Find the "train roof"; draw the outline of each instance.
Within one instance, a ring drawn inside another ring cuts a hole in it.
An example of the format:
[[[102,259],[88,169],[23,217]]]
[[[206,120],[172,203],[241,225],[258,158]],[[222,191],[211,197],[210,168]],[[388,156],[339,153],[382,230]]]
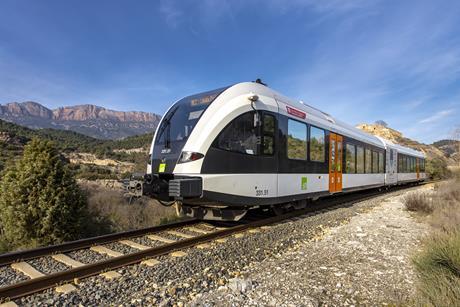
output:
[[[297,100],[292,99],[281,94],[265,85],[254,82],[242,82],[232,86],[227,89],[245,94],[250,93],[272,97],[295,108],[305,112],[311,116],[315,117],[323,123],[326,123],[327,128],[333,131],[376,146],[384,148],[391,147],[404,154],[412,155],[417,157],[424,158],[424,153],[393,143],[386,139],[369,134],[351,125],[336,119],[330,115],[312,106]]]

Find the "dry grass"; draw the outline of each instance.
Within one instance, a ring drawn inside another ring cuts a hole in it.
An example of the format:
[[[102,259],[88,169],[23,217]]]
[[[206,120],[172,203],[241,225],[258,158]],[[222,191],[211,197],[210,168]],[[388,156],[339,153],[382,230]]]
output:
[[[407,210],[427,214],[429,214],[433,212],[433,204],[432,197],[431,197],[425,193],[419,193],[415,192],[409,194],[404,197],[403,201]]]
[[[104,233],[109,232],[123,231],[142,228],[149,227],[165,223],[177,219],[175,211],[173,208],[162,206],[155,201],[147,198],[142,198],[130,204],[127,199],[123,197],[123,191],[115,189],[115,190],[99,186],[94,185],[86,185],[86,189],[88,196],[89,209],[92,215],[97,218],[100,225],[96,225],[94,232]]]
[[[448,182],[437,185],[432,196],[431,207],[431,215],[427,216],[428,221],[433,227],[433,232],[425,241],[421,251],[414,258],[414,264],[419,277],[419,283],[417,288],[418,294],[415,304],[422,306],[460,306],[460,180],[455,179]],[[419,199],[415,197],[409,201],[411,208],[421,208],[425,209],[427,205],[423,197]]]

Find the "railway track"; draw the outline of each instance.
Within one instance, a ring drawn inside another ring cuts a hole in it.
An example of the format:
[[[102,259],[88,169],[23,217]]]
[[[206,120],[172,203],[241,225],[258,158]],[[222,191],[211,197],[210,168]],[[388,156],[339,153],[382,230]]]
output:
[[[72,281],[103,273],[106,278],[114,278],[117,274],[114,269],[137,263],[142,263],[148,266],[153,266],[158,263],[157,257],[170,254],[179,257],[185,255],[181,250],[192,247],[207,248],[209,242],[222,239],[226,237],[299,217],[318,214],[341,207],[350,206],[357,202],[363,201],[384,194],[378,190],[369,190],[343,195],[336,197],[332,196],[317,201],[307,208],[278,216],[264,217],[260,219],[249,218],[241,223],[221,227],[196,220],[190,220],[154,227],[91,238],[48,247],[0,255],[0,268],[10,266],[15,270],[29,276],[30,279],[6,286],[0,288],[0,303],[5,302],[54,287],[60,292],[69,292],[76,289]],[[42,273],[27,262],[31,260],[51,256],[54,260],[65,264],[69,269],[46,275]],[[97,253],[105,254],[106,259],[93,263],[83,263],[70,257],[66,253],[84,249],[89,249]],[[104,246],[115,242],[129,247],[136,252],[124,254]],[[145,238],[156,243],[151,245],[142,244],[135,238]],[[409,187],[394,187],[390,192]]]

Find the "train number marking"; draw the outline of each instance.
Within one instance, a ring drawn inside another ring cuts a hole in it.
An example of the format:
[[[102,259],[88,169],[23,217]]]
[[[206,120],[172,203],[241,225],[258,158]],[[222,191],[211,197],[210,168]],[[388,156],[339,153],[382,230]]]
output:
[[[267,189],[262,189],[264,190],[259,189],[257,190],[256,191],[256,196],[265,196],[269,194],[269,190]]]

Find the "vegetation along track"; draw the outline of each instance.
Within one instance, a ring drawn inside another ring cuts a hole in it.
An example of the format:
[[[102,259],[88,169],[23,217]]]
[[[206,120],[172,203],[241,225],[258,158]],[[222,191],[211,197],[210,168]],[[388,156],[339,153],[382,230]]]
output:
[[[67,265],[70,269],[46,275],[41,274],[34,276],[30,279],[0,288],[0,302],[4,302],[60,285],[70,281],[87,277],[139,262],[145,261],[145,265],[156,265],[156,260],[154,258],[194,246],[205,247],[205,243],[241,232],[265,226],[304,215],[320,214],[326,210],[331,210],[338,207],[350,206],[357,202],[372,198],[383,193],[378,190],[369,190],[321,199],[305,209],[294,211],[283,215],[267,217],[255,220],[251,219],[224,228],[206,224],[196,220],[190,220],[154,227],[91,238],[58,245],[0,255],[0,268],[9,265],[16,267],[20,266],[35,269],[24,261],[51,255],[61,255],[60,261],[67,260]],[[90,264],[82,264],[62,254],[68,252],[88,248],[110,255],[110,258]],[[100,244],[119,242],[139,251],[124,254],[111,251]],[[162,245],[153,247],[140,244],[129,240],[147,235],[151,240],[162,241]],[[182,238],[176,241],[160,235],[164,233]],[[408,187],[397,187],[390,190],[391,191]],[[74,288],[69,283],[67,287]],[[195,235],[190,235],[192,231]]]

